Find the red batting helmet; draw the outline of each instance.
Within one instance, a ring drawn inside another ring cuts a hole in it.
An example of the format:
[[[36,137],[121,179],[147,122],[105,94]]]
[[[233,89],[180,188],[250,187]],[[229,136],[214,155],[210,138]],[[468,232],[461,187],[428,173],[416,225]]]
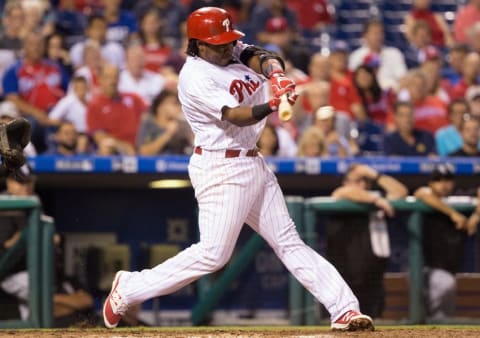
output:
[[[203,7],[191,13],[187,21],[187,35],[188,39],[196,39],[214,45],[219,45],[229,43],[237,40],[245,36],[245,34],[233,28],[231,15],[223,9],[214,7]]]

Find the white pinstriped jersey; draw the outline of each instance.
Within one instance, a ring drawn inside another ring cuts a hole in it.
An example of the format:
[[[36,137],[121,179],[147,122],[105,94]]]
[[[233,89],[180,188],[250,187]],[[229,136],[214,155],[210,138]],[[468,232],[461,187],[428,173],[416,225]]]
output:
[[[195,145],[207,150],[238,149],[253,149],[265,124],[266,119],[248,127],[240,127],[222,119],[221,107],[251,106],[268,102],[269,88],[268,82],[262,75],[258,74],[239,61],[222,67],[210,63],[198,57],[189,56],[180,73],[178,85],[179,97],[185,116],[195,135]],[[239,42],[234,49],[234,57],[238,59],[240,52],[247,46]]]

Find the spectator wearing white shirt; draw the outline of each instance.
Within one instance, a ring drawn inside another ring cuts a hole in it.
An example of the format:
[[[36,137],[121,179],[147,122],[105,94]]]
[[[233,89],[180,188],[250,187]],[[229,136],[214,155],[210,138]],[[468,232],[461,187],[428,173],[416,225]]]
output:
[[[132,45],[127,50],[127,59],[126,68],[120,73],[119,86],[119,92],[125,92],[134,93],[138,95],[149,105],[153,100],[163,89],[165,85],[165,80],[163,76],[157,73],[145,69],[145,54],[143,48],[139,45]]]
[[[376,54],[380,56],[380,64],[377,75],[380,86],[385,90],[390,88],[394,88],[398,82],[406,73],[407,69],[404,57],[401,51],[394,47],[388,47],[384,45],[384,30],[383,23],[377,20],[373,20],[366,23],[363,33],[363,45],[350,54],[348,66],[351,71],[354,71],[363,63],[366,56],[372,53]]]
[[[71,83],[72,91],[60,100],[49,113],[49,118],[58,122],[58,123],[63,120],[69,121],[73,123],[79,132],[86,132],[86,110],[88,87],[86,78],[77,76],[72,79]]]
[[[81,66],[83,62],[83,51],[86,43],[91,40],[95,41],[100,45],[101,55],[107,62],[121,69],[123,68],[125,61],[125,52],[123,46],[116,42],[110,41],[106,41],[107,24],[106,20],[103,16],[95,15],[91,15],[88,21],[88,25],[85,32],[87,39],[86,41],[79,42],[72,46],[70,53],[70,58],[73,66],[77,68]]]
[[[88,85],[86,79],[82,77],[77,76],[72,79],[70,86],[71,85],[72,90],[66,96],[61,99],[49,113],[49,119],[56,122],[55,123],[59,126],[66,121],[71,123],[79,134],[76,146],[77,152],[82,153],[87,152],[89,144],[88,136],[86,135],[87,131],[86,117],[87,107],[87,101]]]

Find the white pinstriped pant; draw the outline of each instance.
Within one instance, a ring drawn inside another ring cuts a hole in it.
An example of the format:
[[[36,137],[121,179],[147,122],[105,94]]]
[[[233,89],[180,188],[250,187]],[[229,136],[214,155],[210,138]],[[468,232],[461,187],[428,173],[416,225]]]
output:
[[[189,166],[189,173],[199,206],[199,221],[200,241],[153,268],[131,273],[121,279],[117,290],[129,304],[137,304],[154,297],[169,294],[207,274],[219,270],[229,261],[243,224],[246,223],[266,240],[279,258],[302,285],[308,289],[326,308],[330,313],[331,319],[335,320],[348,310],[359,310],[358,301],[344,280],[333,266],[301,240],[290,217],[281,191],[275,176],[266,164],[262,156],[250,157],[224,158],[224,152],[204,152],[200,155],[192,155]]]

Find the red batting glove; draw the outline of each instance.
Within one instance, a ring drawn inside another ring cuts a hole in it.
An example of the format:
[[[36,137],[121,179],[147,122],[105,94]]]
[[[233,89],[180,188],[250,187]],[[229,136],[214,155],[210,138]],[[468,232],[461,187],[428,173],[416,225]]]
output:
[[[298,94],[295,92],[290,92],[292,93],[287,93],[287,98],[289,103],[293,106],[296,101],[298,97]]]
[[[278,110],[280,103],[281,99],[279,97],[275,97],[275,96],[271,98],[268,103],[270,107],[273,111],[278,111]]]
[[[294,94],[295,88],[295,82],[285,76],[285,73],[281,70],[278,69],[271,72],[269,76],[271,82],[272,92],[275,97],[280,97],[285,94]],[[296,98],[292,101],[295,102]]]

